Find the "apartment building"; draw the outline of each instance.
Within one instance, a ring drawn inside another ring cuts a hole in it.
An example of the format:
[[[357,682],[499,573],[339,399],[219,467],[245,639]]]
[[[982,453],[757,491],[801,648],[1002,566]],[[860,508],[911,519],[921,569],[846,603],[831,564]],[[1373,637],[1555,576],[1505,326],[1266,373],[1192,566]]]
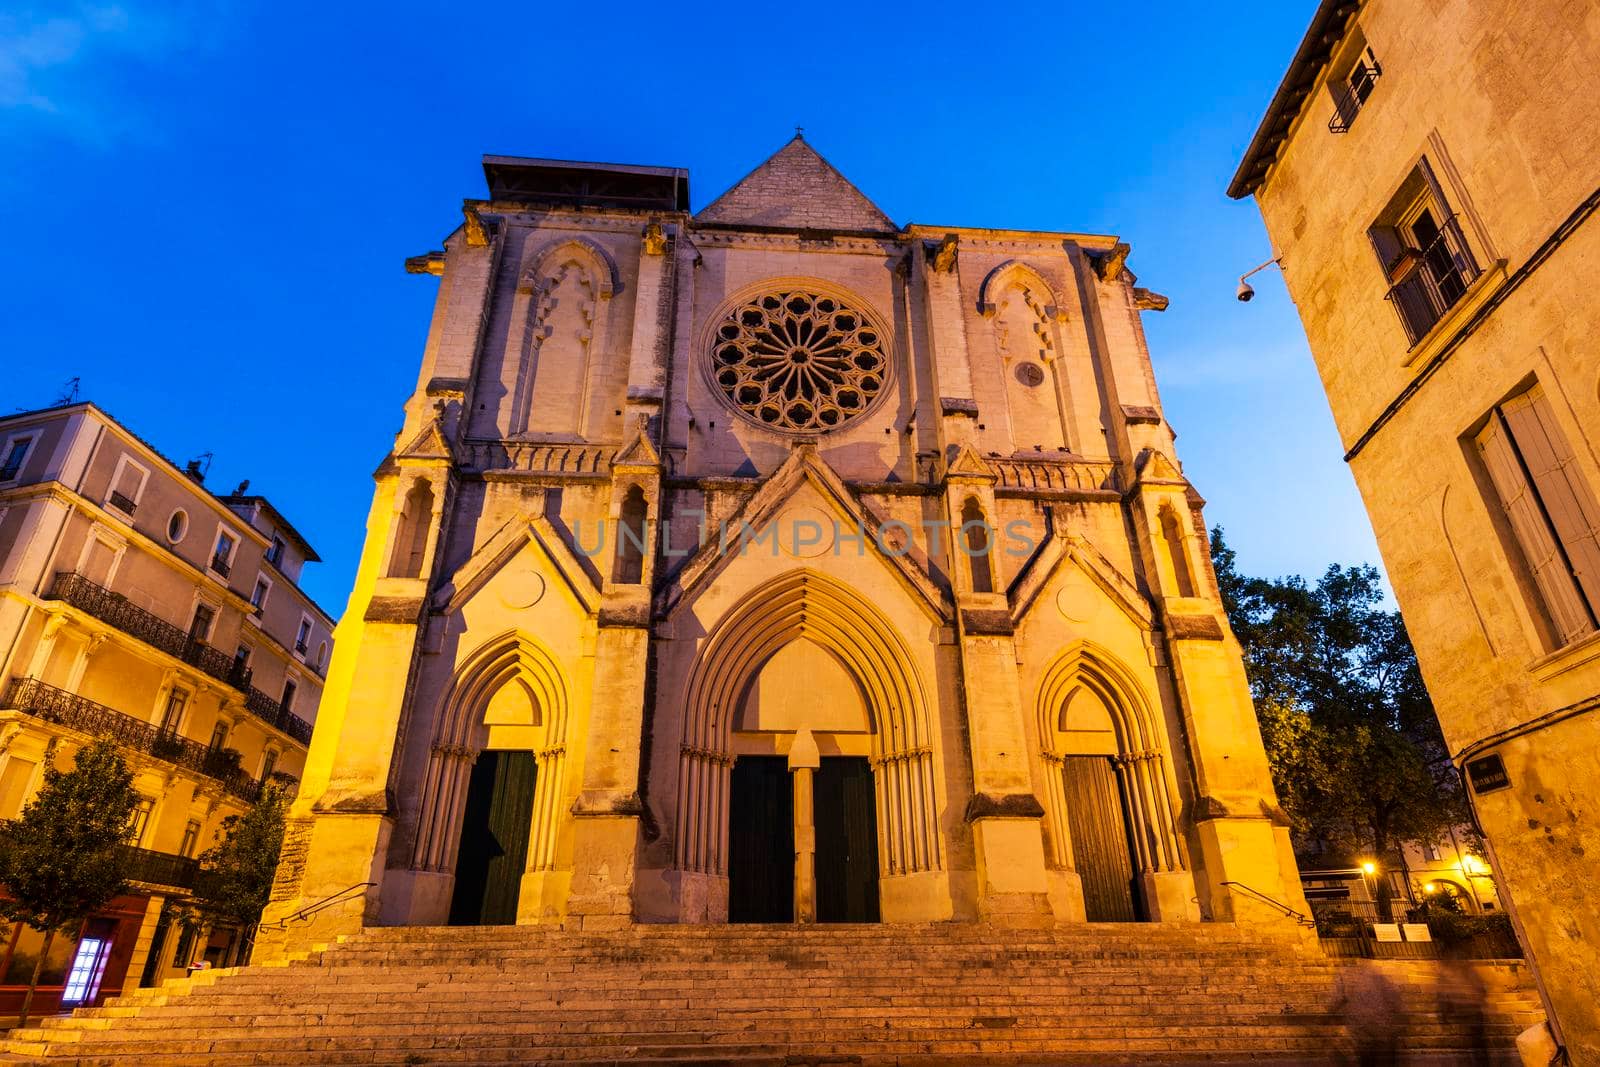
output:
[[[198,462],[179,467],[91,402],[0,417],[0,820],[16,817],[39,787],[47,765],[67,766],[82,745],[107,736],[120,743],[141,797],[127,840],[129,891],[86,922],[78,938],[57,938],[45,966],[35,1011],[68,1007],[184,972],[192,963],[229,963],[242,949],[239,931],[206,928],[186,905],[196,882],[199,856],[214,843],[224,818],[246,811],[270,779],[291,785],[300,776],[330,654],[332,620],[297,585],[304,564],[319,561],[312,547],[270,503],[244,486],[223,497],[208,489]],[[21,925],[0,929],[0,1018],[15,1013],[44,938]]]

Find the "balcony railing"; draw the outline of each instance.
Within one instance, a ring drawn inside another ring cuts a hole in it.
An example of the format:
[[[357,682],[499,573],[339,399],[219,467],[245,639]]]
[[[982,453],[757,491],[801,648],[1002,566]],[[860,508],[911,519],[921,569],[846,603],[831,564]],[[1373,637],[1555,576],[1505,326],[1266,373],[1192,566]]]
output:
[[[210,569],[225,579],[230,576],[231,566],[227,558],[221,555],[215,555],[210,563]]]
[[[135,513],[137,505],[134,500],[120,492],[114,490],[109,493],[109,503],[125,514],[130,516]]]
[[[312,732],[312,725],[289,711],[278,701],[259,689],[251,688],[247,694],[245,707],[251,714],[300,742],[309,744]]]
[[[3,698],[3,707],[22,711],[42,720],[64,726],[95,737],[111,739],[122,745],[179,767],[193,771],[219,781],[226,791],[249,802],[255,801],[261,793],[261,784],[240,769],[232,758],[182,736],[83,697],[60,689],[33,678],[16,678],[9,683]]]
[[[1451,216],[1428,246],[1421,249],[1405,249],[1389,270],[1393,284],[1387,296],[1395,307],[1405,329],[1410,346],[1415,346],[1462,297],[1481,272],[1461,231],[1456,216]]]
[[[1351,127],[1382,73],[1381,65],[1374,63],[1358,65],[1350,74],[1346,85],[1335,93],[1335,111],[1328,124],[1329,131],[1338,134],[1347,132]]]
[[[250,684],[252,675],[249,667],[192,636],[187,632],[81,575],[62,571],[56,575],[47,597],[65,602],[245,693],[247,711],[301,743],[309,743],[312,730],[311,724],[287,711],[276,701]]]
[[[205,644],[181,628],[134,604],[125,597],[106,589],[82,575],[70,572],[60,572],[56,576],[46,598],[63,601],[197,668],[207,674],[239,689],[248,688],[250,677],[248,668],[238,668],[233,658]]]
[[[124,860],[123,875],[126,879],[149,884],[187,889],[194,889],[200,872],[197,859],[130,846],[123,846]]]

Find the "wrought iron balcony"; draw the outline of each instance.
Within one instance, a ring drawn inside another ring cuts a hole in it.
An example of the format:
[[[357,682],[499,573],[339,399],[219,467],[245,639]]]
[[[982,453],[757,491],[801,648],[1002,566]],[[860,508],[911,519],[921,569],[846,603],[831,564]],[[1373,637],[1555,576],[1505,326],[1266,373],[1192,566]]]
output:
[[[245,707],[255,717],[271,725],[298,741],[309,745],[312,732],[312,725],[289,711],[278,701],[259,689],[251,688],[247,694]]]
[[[198,859],[131,846],[123,846],[123,877],[130,881],[191,890],[195,888],[200,873]]]
[[[214,556],[210,563],[210,569],[223,578],[227,578],[230,576],[231,566],[226,557],[219,554]]]
[[[1346,85],[1335,93],[1335,111],[1328,124],[1329,131],[1338,134],[1348,132],[1364,104],[1371,94],[1377,80],[1382,74],[1382,66],[1375,62],[1369,64],[1360,64],[1350,74]]]
[[[1394,305],[1405,329],[1410,346],[1415,346],[1462,297],[1481,271],[1462,233],[1456,216],[1452,216],[1442,226],[1438,235],[1423,249],[1404,249],[1388,270],[1392,285],[1386,298]]]
[[[135,513],[137,506],[135,501],[120,492],[114,490],[109,493],[109,503],[125,514],[130,516]]]
[[[98,738],[106,738],[181,768],[187,769],[219,781],[227,792],[249,802],[255,801],[260,795],[262,785],[240,769],[232,758],[192,740],[83,697],[52,686],[34,678],[17,678],[10,682],[4,694],[3,707],[22,711],[44,721],[61,725]]]
[[[75,607],[241,691],[246,696],[245,707],[251,714],[302,743],[309,743],[312,730],[311,724],[287,711],[273,698],[251,686],[252,672],[248,666],[195,638],[187,632],[81,575],[69,571],[56,574],[46,598],[60,600]]]
[[[250,670],[237,664],[233,658],[209,646],[180,628],[83,576],[72,572],[59,572],[45,598],[63,601],[226,683],[242,690],[249,688]]]

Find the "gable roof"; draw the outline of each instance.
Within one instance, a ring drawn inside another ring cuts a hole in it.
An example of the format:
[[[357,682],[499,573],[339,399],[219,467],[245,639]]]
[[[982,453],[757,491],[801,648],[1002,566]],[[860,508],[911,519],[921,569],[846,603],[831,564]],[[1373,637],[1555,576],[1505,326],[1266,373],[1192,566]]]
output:
[[[813,229],[878,232],[898,232],[898,227],[848,180],[798,135],[696,215],[696,222],[746,225],[790,229]]]

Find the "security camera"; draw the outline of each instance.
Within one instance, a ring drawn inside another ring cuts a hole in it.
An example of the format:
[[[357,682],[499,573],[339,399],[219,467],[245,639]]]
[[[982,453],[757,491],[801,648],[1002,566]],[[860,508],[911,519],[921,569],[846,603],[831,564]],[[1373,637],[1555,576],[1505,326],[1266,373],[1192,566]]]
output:
[[[1255,294],[1253,287],[1246,282],[1241,281],[1236,294],[1238,301],[1248,303]]]

